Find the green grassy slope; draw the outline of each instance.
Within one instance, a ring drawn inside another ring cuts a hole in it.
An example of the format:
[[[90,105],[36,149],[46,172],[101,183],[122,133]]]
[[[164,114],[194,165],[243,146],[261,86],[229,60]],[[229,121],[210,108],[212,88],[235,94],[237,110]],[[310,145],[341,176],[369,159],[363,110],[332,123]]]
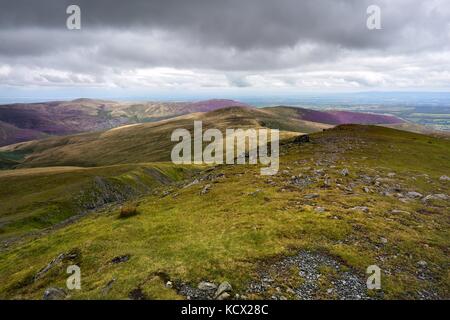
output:
[[[257,279],[262,266],[270,265],[285,255],[295,254],[301,249],[332,256],[343,267],[337,271],[324,266],[320,268],[321,278],[317,282],[316,298],[335,298],[332,290],[335,278],[347,271],[365,279],[367,265],[376,264],[382,269],[382,291],[374,295],[380,298],[410,298],[432,297],[449,298],[450,279],[448,273],[450,236],[449,231],[448,200],[433,199],[426,201],[407,197],[407,193],[413,191],[424,194],[450,194],[450,185],[438,177],[450,173],[450,143],[446,140],[379,127],[343,126],[311,135],[312,143],[283,145],[281,152],[281,167],[278,176],[260,176],[257,166],[219,166],[199,175],[199,182],[182,188],[170,185],[161,187],[158,192],[141,198],[138,215],[125,219],[118,219],[118,208],[98,215],[89,215],[77,222],[33,240],[6,248],[0,255],[0,298],[41,298],[46,287],[65,287],[66,274],[65,267],[74,261],[62,261],[42,277],[34,281],[36,273],[58,255],[65,252],[77,252],[76,259],[82,274],[82,290],[69,292],[69,299],[85,298],[116,299],[131,298],[136,290],[148,299],[185,298],[174,289],[165,286],[166,279],[196,287],[201,280],[219,282],[227,279],[232,285],[235,293],[244,294],[249,298],[269,298],[274,294],[294,298],[288,289],[305,280],[294,270],[280,279],[279,291],[269,287],[267,292],[251,294],[246,291],[250,281]],[[122,263],[111,263],[113,257],[128,255],[130,259]],[[341,174],[344,168],[348,169],[348,175]]]
[[[30,169],[21,169],[0,171],[0,183],[2,187],[0,191],[0,240],[19,236],[32,231],[38,231],[54,225],[67,219],[107,205],[113,203],[118,203],[137,196],[151,192],[155,187],[173,182],[187,177],[191,169],[187,167],[182,168],[171,164],[156,164],[122,165],[94,168],[64,167],[53,167]]]

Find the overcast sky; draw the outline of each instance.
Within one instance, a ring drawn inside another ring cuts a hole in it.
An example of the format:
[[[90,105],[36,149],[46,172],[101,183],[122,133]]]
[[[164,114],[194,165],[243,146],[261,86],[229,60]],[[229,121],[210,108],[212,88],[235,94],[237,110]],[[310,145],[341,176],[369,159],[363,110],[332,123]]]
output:
[[[128,1],[96,0],[0,0],[0,95],[27,93],[89,92],[101,94],[113,92],[132,95],[148,92],[173,92],[210,90],[271,93],[280,92],[399,90],[432,90],[449,91],[450,83],[450,0],[177,0],[132,0]],[[75,3],[81,7],[81,30],[67,30],[66,25],[66,7]],[[370,30],[366,28],[367,8],[371,3],[381,7],[381,30]]]

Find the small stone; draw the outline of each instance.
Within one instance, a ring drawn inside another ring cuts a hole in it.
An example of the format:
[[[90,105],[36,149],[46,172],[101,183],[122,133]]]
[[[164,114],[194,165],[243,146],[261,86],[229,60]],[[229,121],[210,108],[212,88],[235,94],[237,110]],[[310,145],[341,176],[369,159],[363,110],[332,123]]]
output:
[[[203,195],[209,192],[209,191],[211,187],[211,186],[212,185],[208,184],[202,189],[201,194]]]
[[[396,174],[392,172],[390,173],[388,173],[387,176],[391,178],[396,176]]]
[[[319,194],[307,194],[309,195],[305,195],[304,198],[307,199],[312,199],[319,198]]]
[[[406,196],[410,198],[417,199],[417,198],[421,198],[424,196],[421,193],[413,191],[409,192],[407,192]]]
[[[319,213],[321,213],[325,212],[325,208],[321,207],[315,207],[315,209],[314,210]]]
[[[167,281],[165,287],[170,289],[173,288],[173,284],[172,281]]]
[[[357,206],[350,209],[353,209],[351,210],[360,211],[366,213],[370,212],[369,211],[369,208],[364,206]]]
[[[422,260],[417,263],[420,267],[426,267],[427,266],[427,262],[423,260]]]
[[[371,190],[367,187],[363,187],[363,191],[366,193],[369,193],[370,191]]]
[[[450,177],[449,177],[445,175],[442,176],[438,179],[441,181],[450,181]]]
[[[349,193],[353,193],[353,189],[350,187],[348,186],[344,188],[345,191]]]
[[[203,281],[199,283],[198,288],[198,289],[207,291],[211,290],[215,290],[217,289],[217,285],[213,283],[204,281]]]
[[[341,175],[344,176],[348,176],[349,174],[349,170],[346,168],[345,168],[341,171]]]
[[[433,195],[428,195],[421,200],[425,202],[432,200],[447,200],[449,197],[447,195],[443,194],[431,194]]]
[[[219,297],[222,293],[227,292],[228,292],[232,291],[232,287],[230,283],[226,281],[223,281],[219,286],[215,294],[215,297]]]
[[[226,292],[223,292],[219,295],[218,295],[216,299],[219,300],[226,300],[230,298],[230,294]]]
[[[286,292],[291,294],[295,294],[295,292],[292,288],[288,288],[287,287]]]
[[[383,244],[387,244],[388,242],[388,240],[386,238],[382,237],[381,236],[380,240]]]
[[[329,289],[327,289],[327,294],[331,294],[333,291],[333,289],[331,288]]]
[[[126,262],[130,259],[130,255],[121,255],[123,256],[118,256],[113,258],[111,261],[112,263],[116,264]]]
[[[60,288],[56,288],[50,287],[52,288],[47,288],[44,292],[43,296],[43,300],[64,300],[66,296],[66,292],[62,289]]]

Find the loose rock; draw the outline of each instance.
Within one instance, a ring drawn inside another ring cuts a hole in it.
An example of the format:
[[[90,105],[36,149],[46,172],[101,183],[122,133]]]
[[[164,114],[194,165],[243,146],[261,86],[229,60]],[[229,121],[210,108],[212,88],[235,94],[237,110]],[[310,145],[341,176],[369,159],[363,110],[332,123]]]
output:
[[[118,256],[112,259],[111,262],[115,264],[126,262],[130,259],[130,255],[121,255],[123,256]]]
[[[369,208],[364,206],[357,206],[350,209],[357,211],[361,211],[365,213],[368,213],[369,212]]]
[[[49,287],[51,288],[47,288],[44,292],[43,297],[44,300],[63,300],[65,299],[67,294],[66,293],[63,288],[59,288]]]
[[[209,191],[211,187],[211,186],[212,185],[208,184],[202,189],[201,194],[203,195],[209,192]]]
[[[417,198],[421,198],[424,196],[421,193],[413,191],[409,192],[407,192],[406,196],[410,198],[417,199]]]
[[[305,195],[304,198],[307,199],[312,199],[319,198],[319,194],[307,194],[309,195]]]
[[[232,287],[230,283],[226,281],[220,284],[215,294],[215,296],[216,298],[220,296],[221,294],[225,292],[229,292],[232,291]]]
[[[198,288],[198,289],[203,290],[215,290],[217,289],[217,285],[213,283],[209,282],[203,281],[199,283]]]
[[[216,299],[219,300],[226,300],[230,298],[230,294],[226,292],[224,292],[218,296],[217,297]]]

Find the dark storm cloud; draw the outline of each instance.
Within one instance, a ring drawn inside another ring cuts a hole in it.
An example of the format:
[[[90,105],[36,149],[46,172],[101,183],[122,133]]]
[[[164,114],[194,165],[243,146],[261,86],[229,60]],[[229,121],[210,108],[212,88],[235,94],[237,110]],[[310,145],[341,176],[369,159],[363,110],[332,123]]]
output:
[[[65,29],[66,9],[69,4],[77,4],[81,7],[83,28],[109,28],[123,30],[137,28],[160,29],[178,33],[195,41],[240,49],[259,48],[274,48],[295,45],[299,40],[333,43],[348,47],[362,48],[387,45],[394,41],[396,32],[412,22],[423,24],[422,13],[413,6],[419,1],[399,1],[397,5],[385,6],[384,19],[391,32],[369,32],[366,28],[366,8],[377,1],[370,0],[193,0],[135,0],[127,1],[95,0],[43,0],[37,1],[27,0],[2,1],[0,15],[0,27],[5,28],[21,28],[25,27]],[[427,23],[434,29],[433,25],[439,26],[438,12],[434,16],[438,19]],[[377,2],[383,7],[384,1]]]
[[[129,1],[109,0],[0,0],[0,65],[3,78],[14,76],[14,66],[25,68],[18,78],[17,83],[26,75],[26,68],[36,70],[53,69],[57,74],[38,75],[39,79],[56,82],[87,76],[103,81],[108,76],[139,69],[159,67],[225,72],[223,81],[237,87],[244,87],[253,85],[244,72],[271,71],[299,68],[306,72],[312,69],[317,70],[326,67],[330,70],[345,57],[353,57],[354,66],[346,64],[347,71],[357,68],[359,72],[370,72],[377,73],[387,68],[385,63],[371,67],[360,65],[366,56],[384,57],[403,55],[421,68],[432,61],[426,59],[429,52],[437,62],[436,54],[448,49],[450,30],[450,12],[445,0],[275,0],[133,0]],[[371,31],[366,28],[366,8],[372,4],[380,5],[382,12],[382,30]],[[66,9],[71,3],[81,6],[82,30],[70,31],[66,29]],[[347,75],[338,79],[363,79],[352,82],[367,85],[380,82],[378,76]],[[290,74],[286,83],[295,83]]]

